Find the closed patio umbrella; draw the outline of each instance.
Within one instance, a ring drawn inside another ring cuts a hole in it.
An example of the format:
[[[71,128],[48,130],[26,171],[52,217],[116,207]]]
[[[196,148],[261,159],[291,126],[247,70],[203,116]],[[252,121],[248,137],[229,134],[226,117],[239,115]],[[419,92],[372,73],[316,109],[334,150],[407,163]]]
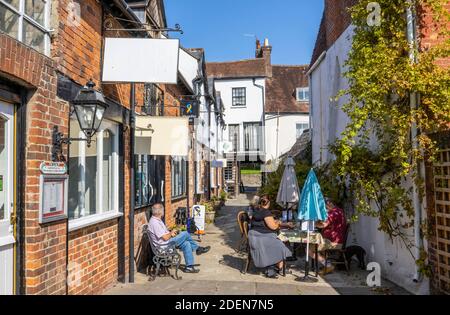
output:
[[[280,185],[277,197],[276,202],[281,206],[287,211],[297,205],[299,201],[299,190],[298,183],[294,167],[295,167],[295,163],[292,157],[288,157],[285,162],[285,168],[282,179]]]
[[[301,196],[301,199],[298,210],[298,219],[304,221],[311,222],[322,221],[326,221],[328,217],[324,196],[323,196],[319,182],[313,169],[309,173],[303,188]],[[307,243],[306,266],[306,277],[308,272],[309,254],[309,249],[310,227],[308,223],[307,234]]]

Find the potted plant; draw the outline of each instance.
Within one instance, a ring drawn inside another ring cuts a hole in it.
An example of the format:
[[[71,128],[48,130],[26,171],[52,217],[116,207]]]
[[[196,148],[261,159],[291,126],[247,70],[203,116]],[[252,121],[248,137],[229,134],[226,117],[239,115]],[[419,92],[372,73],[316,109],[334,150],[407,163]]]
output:
[[[214,222],[215,220],[215,215],[214,202],[212,201],[208,201],[210,202],[203,202],[205,203],[201,204],[205,206],[205,222],[209,224]]]
[[[220,206],[222,207],[224,206],[226,201],[227,201],[228,197],[227,193],[223,190],[221,190],[219,196]]]

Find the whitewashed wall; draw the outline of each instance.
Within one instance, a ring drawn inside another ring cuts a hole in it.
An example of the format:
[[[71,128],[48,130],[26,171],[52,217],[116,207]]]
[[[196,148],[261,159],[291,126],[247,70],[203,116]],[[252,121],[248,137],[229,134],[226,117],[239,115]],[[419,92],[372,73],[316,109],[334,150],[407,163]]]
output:
[[[262,90],[254,85],[252,78],[245,79],[238,79],[216,80],[215,85],[216,91],[220,92],[225,109],[225,121],[226,125],[239,124],[240,126],[240,152],[244,152],[243,122],[262,122],[264,117],[263,94]],[[232,107],[232,88],[246,87],[246,94],[247,98],[245,107]],[[255,80],[255,84],[265,87],[265,78],[259,78]],[[224,137],[225,141],[229,141],[229,133],[228,128],[224,132]]]
[[[266,147],[266,160],[277,160],[282,155],[289,151],[296,142],[297,141],[296,134],[296,124],[309,124],[309,114],[279,114],[267,115],[266,113],[265,124],[265,131],[266,137],[265,136]],[[278,143],[278,152],[277,149],[277,141]]]
[[[345,97],[336,103],[330,100],[340,90],[348,87],[348,82],[341,76],[344,71],[343,66],[351,48],[352,27],[349,27],[327,52],[325,57],[317,68],[312,72],[310,80],[311,98],[311,104],[310,111],[312,127],[313,155],[313,162],[319,165],[329,161],[334,158],[328,151],[327,146],[340,136],[349,121],[348,117],[341,110],[342,106],[346,101]],[[379,222],[376,218],[360,217],[359,222],[353,225],[349,241],[350,244],[358,244],[367,251],[367,262],[376,262],[380,264],[383,277],[416,294],[429,293],[429,284],[427,280],[417,283],[413,281],[415,269],[415,262],[409,251],[405,247],[400,240],[391,241],[385,234],[378,231]],[[409,229],[409,235],[413,236],[413,231]]]

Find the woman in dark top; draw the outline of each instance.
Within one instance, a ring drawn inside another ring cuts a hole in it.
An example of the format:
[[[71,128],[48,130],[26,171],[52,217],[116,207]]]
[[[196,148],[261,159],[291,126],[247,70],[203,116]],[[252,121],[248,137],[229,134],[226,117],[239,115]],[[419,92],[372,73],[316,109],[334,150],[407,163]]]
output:
[[[277,238],[277,233],[280,228],[293,228],[293,224],[289,223],[285,224],[275,219],[270,210],[270,201],[267,196],[263,196],[260,201],[259,209],[253,213],[253,217],[251,223],[251,229],[249,232],[249,238],[250,250],[254,263],[257,268],[268,268],[266,274],[268,277],[277,278],[275,266],[278,268],[278,272],[283,269],[283,261],[288,257],[292,256],[291,251]]]

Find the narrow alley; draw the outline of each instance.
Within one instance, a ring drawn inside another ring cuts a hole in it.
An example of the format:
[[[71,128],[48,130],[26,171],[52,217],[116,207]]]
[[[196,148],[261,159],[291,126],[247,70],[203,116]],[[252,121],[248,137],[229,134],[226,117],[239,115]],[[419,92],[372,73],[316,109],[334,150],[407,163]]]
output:
[[[211,246],[211,250],[208,254],[196,257],[196,263],[201,271],[199,274],[186,274],[179,272],[182,279],[177,281],[170,277],[159,277],[153,281],[149,281],[147,275],[140,273],[136,273],[136,282],[132,284],[118,284],[105,294],[110,295],[261,295],[375,295],[379,294],[386,295],[401,295],[409,293],[387,281],[382,281],[382,288],[370,289],[365,283],[368,272],[357,269],[356,263],[352,265],[350,276],[343,272],[336,272],[323,278],[319,277],[316,281],[303,282],[299,280],[304,276],[304,271],[303,257],[295,263],[290,263],[287,276],[276,279],[267,279],[252,266],[248,274],[241,274],[242,267],[245,261],[245,255],[237,253],[235,249],[240,236],[239,229],[236,220],[237,213],[247,207],[252,196],[241,194],[237,199],[228,201],[219,213],[215,223],[208,225],[206,233],[201,242],[201,246]]]

